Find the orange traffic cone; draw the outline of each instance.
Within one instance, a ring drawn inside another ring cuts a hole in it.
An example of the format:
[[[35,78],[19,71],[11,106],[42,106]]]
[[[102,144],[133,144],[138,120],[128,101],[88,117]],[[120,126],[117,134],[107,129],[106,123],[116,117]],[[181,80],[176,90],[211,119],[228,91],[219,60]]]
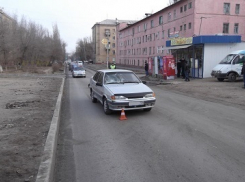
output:
[[[124,110],[123,108],[121,112],[120,120],[127,120]]]

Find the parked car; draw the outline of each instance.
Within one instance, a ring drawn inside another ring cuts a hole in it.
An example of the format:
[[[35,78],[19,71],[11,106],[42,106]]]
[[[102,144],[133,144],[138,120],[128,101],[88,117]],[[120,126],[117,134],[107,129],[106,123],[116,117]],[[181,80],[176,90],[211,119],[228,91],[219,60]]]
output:
[[[219,64],[214,67],[211,73],[211,76],[216,77],[218,81],[222,81],[225,79],[227,79],[232,82],[236,81],[237,78],[243,78],[241,74],[241,72],[242,66],[244,61],[245,63],[245,50],[237,50],[239,51],[234,51],[227,55]]]
[[[105,114],[109,114],[113,111],[121,111],[122,109],[127,110],[137,110],[142,109],[145,111],[150,111],[154,107],[156,100],[154,92],[146,85],[142,82],[134,72],[127,70],[118,69],[112,70],[106,69],[108,70],[98,70],[93,77],[91,77],[89,86],[90,88],[90,96],[93,103],[99,101],[103,106]]]
[[[82,67],[80,67],[76,66],[78,67],[74,67],[72,73],[73,78],[78,77],[84,77],[85,79],[86,75],[86,70]]]

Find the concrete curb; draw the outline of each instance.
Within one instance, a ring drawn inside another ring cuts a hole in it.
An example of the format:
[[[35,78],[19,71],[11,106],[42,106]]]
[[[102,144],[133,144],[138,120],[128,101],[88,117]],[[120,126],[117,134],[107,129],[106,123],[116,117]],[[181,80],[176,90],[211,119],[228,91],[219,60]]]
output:
[[[36,180],[36,182],[52,182],[53,180],[54,171],[55,161],[56,150],[58,137],[59,128],[60,116],[61,105],[62,101],[63,93],[64,88],[65,78],[63,78],[60,90],[56,104],[56,105],[48,134],[45,145],[43,154],[39,168]]]

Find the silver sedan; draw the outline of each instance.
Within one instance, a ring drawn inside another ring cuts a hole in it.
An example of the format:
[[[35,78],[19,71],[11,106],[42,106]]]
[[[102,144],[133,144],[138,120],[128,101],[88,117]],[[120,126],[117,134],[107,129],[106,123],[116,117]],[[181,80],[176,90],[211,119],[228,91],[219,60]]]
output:
[[[105,114],[109,114],[113,111],[121,111],[122,109],[127,110],[137,110],[142,109],[145,111],[150,111],[154,107],[156,100],[154,92],[138,78],[138,77],[133,71],[119,69],[111,70],[105,69],[107,70],[98,70],[95,74],[90,80],[90,85],[89,83],[90,90],[90,94],[92,102],[96,102],[99,101],[103,106]]]

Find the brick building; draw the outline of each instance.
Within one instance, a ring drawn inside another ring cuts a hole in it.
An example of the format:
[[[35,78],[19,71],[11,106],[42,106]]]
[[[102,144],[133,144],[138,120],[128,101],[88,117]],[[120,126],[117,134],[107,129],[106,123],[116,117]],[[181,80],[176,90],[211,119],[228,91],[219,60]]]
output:
[[[169,54],[173,55],[176,61],[184,56],[187,61],[191,64],[191,76],[198,78],[210,77],[211,69],[223,58],[231,51],[239,49],[244,49],[245,31],[245,2],[242,0],[220,0],[216,1],[210,0],[178,0],[173,4],[153,14],[151,14],[143,19],[129,26],[125,26],[120,24],[117,25],[117,55],[116,59],[118,64],[124,64],[138,66],[143,66],[145,61],[151,62],[153,60],[157,59],[160,65],[162,61],[162,56]]]
[[[116,20],[114,20],[108,19],[105,20],[97,23],[92,27],[92,39],[94,47],[93,50],[94,50],[94,54],[93,62],[96,63],[106,63],[107,61],[107,50],[105,46],[102,42],[103,39],[106,39],[109,43],[110,41],[110,47],[108,50],[108,59],[109,63],[116,59],[116,27],[117,23],[122,23],[122,24],[126,23],[128,25],[133,23],[136,21],[121,20],[114,19]]]

